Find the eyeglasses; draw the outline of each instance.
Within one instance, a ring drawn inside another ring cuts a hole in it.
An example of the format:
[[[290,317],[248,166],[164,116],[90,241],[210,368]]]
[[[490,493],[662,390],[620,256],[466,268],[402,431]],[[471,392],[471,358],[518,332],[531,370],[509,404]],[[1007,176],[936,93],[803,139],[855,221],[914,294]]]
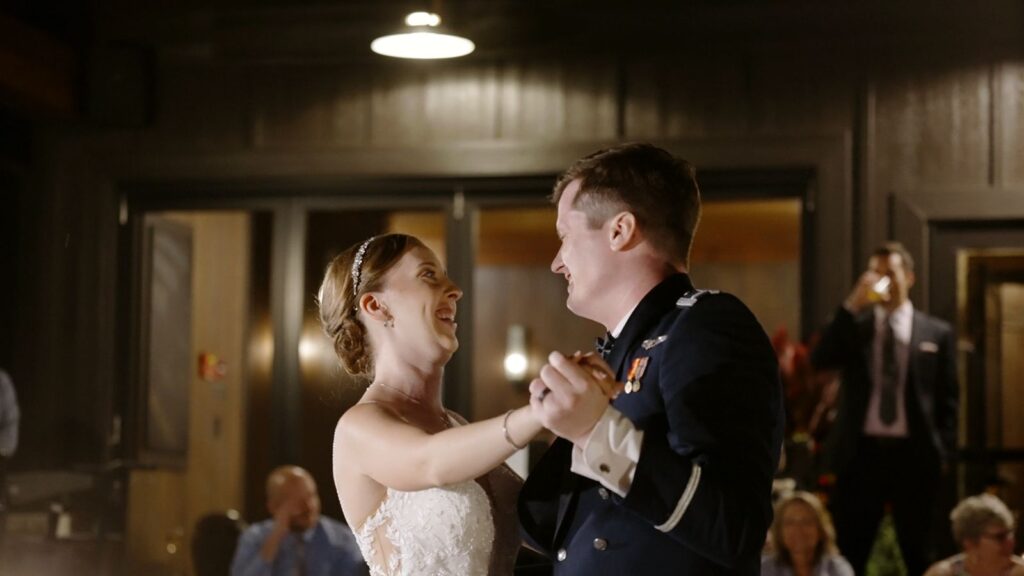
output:
[[[997,541],[1005,541],[1014,537],[1014,531],[1011,529],[1006,529],[995,532],[985,532],[980,535],[982,538],[986,538]]]

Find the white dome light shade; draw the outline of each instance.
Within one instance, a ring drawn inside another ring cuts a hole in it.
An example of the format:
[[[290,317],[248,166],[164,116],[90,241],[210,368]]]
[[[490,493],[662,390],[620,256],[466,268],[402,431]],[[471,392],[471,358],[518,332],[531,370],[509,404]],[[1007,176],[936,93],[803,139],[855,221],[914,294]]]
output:
[[[438,26],[442,20],[437,14],[425,12],[413,12],[405,18],[406,25],[412,29],[408,32],[379,37],[371,43],[371,50],[376,53],[391,57],[417,59],[439,59],[459,57],[474,52],[475,46],[472,41],[458,36],[431,31],[430,29]]]
[[[429,32],[412,32],[385,36],[375,39],[371,44],[371,50],[376,53],[387,56],[402,58],[425,59],[438,59],[459,57],[471,53],[475,48],[474,43],[468,39],[452,35]]]

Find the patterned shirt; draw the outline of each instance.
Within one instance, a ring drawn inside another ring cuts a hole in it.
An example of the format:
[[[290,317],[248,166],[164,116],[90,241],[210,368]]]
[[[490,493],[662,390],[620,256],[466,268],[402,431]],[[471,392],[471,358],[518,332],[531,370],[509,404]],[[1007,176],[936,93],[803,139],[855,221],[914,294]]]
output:
[[[363,560],[354,537],[348,526],[322,515],[316,526],[303,533],[291,535],[283,539],[273,562],[266,562],[259,554],[264,541],[273,530],[274,520],[269,519],[251,526],[241,535],[231,567],[231,576],[292,576],[297,573],[306,576],[353,576],[366,574],[368,570]],[[305,559],[305,570],[296,571],[296,559],[300,557]]]

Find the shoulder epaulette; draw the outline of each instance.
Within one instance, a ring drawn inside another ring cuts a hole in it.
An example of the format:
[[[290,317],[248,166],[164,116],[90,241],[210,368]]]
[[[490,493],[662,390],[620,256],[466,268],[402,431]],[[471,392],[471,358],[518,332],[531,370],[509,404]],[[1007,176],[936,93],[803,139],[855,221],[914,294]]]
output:
[[[710,290],[696,289],[686,293],[680,298],[677,300],[676,305],[679,308],[687,308],[691,307],[702,297],[709,294],[718,294],[719,290]]]

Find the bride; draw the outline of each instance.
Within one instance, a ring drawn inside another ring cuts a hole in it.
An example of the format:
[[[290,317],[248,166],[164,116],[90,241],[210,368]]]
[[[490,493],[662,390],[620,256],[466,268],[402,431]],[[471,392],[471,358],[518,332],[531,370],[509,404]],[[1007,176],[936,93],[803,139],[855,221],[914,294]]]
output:
[[[492,419],[470,424],[441,405],[442,370],[458,346],[455,317],[461,290],[449,279],[436,256],[415,237],[395,234],[373,237],[343,252],[329,264],[318,295],[321,323],[346,371],[372,380],[359,402],[339,418],[334,437],[333,472],[340,503],[373,576],[416,574],[471,576],[489,574],[511,574],[520,541],[516,521],[515,502],[522,480],[502,463],[543,429],[527,405]]]

